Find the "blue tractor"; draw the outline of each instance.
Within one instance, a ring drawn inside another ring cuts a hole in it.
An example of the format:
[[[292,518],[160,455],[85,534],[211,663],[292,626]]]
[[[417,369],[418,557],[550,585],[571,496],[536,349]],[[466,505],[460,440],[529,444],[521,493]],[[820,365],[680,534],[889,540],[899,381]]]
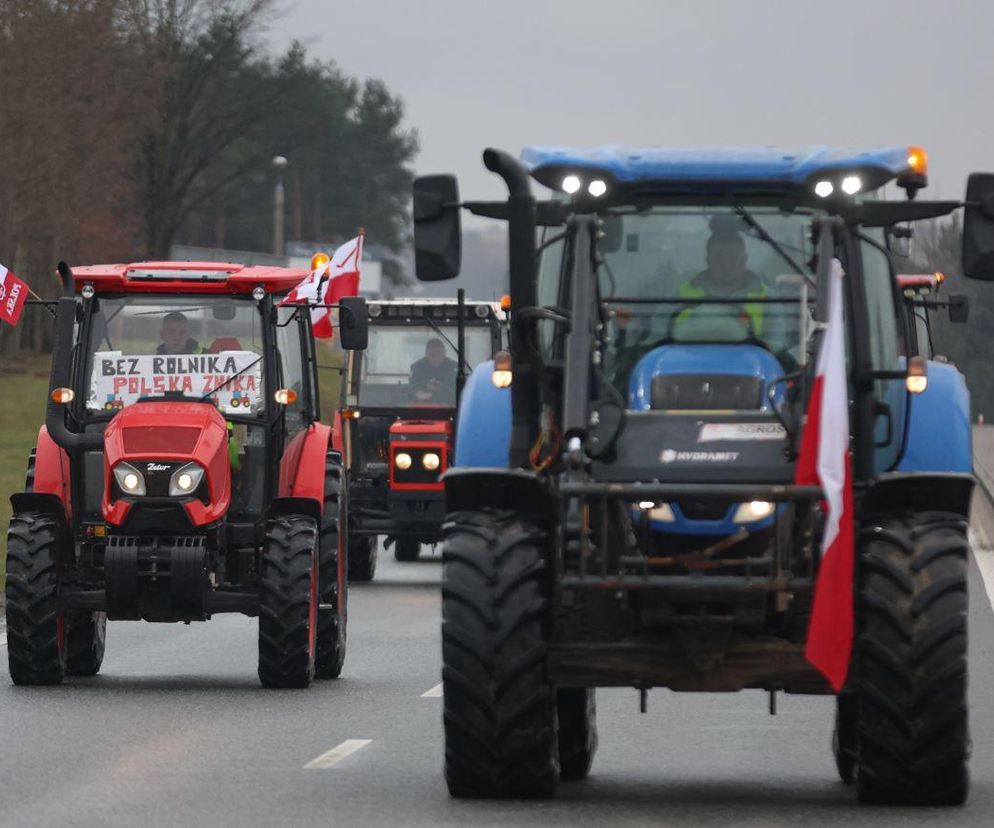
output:
[[[446,781],[454,797],[549,796],[561,780],[586,776],[596,747],[595,687],[628,686],[689,691],[766,690],[773,704],[777,691],[831,695],[837,690],[804,658],[826,517],[821,486],[795,483],[814,369],[829,312],[831,275],[841,263],[855,522],[854,642],[848,678],[838,691],[834,747],[838,771],[864,802],[957,804],[967,797],[966,596],[969,506],[973,487],[966,392],[959,374],[941,378],[964,393],[928,395],[930,361],[914,345],[911,322],[891,263],[890,244],[911,223],[965,208],[964,271],[972,278],[994,281],[994,175],[971,175],[966,202],[915,199],[926,182],[926,154],[918,147],[857,150],[611,148],[526,148],[521,158],[486,149],[483,163],[508,184],[506,202],[461,202],[453,176],[427,176],[414,182],[417,275],[430,282],[459,273],[461,209],[508,222],[511,311],[510,348],[476,369],[467,383],[458,416],[455,464],[444,477],[448,515],[443,543],[443,665]],[[945,451],[918,451],[919,426],[945,405]],[[889,182],[906,189],[907,200],[883,202],[878,191]],[[532,197],[533,180],[553,191],[546,201]]]

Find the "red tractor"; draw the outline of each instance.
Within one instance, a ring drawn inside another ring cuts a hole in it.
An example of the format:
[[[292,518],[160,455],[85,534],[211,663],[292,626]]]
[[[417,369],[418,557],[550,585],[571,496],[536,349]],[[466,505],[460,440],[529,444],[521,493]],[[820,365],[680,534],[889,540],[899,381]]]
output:
[[[375,573],[377,536],[383,535],[398,561],[416,561],[422,543],[438,542],[445,513],[445,494],[441,476],[450,465],[458,392],[466,373],[501,349],[504,313],[493,303],[464,300],[460,297],[451,299],[413,299],[370,302],[368,306],[370,348],[365,353],[351,352],[345,371],[340,428],[335,428],[335,440],[345,459],[352,502],[349,525],[349,574],[352,581],[370,581]]]
[[[13,513],[8,538],[6,605],[9,670],[15,685],[58,684],[65,675],[93,675],[101,668],[107,618],[190,623],[231,611],[259,617],[259,678],[266,687],[307,687],[313,679],[338,677],[345,657],[346,637],[347,495],[340,455],[331,447],[330,426],[320,423],[313,343],[307,306],[277,306],[281,297],[308,275],[305,270],[212,263],[147,262],[60,269],[67,295],[57,301],[50,402],[29,462],[25,492],[12,495]],[[340,304],[340,336],[343,348],[365,348],[367,318],[363,299],[349,298]]]

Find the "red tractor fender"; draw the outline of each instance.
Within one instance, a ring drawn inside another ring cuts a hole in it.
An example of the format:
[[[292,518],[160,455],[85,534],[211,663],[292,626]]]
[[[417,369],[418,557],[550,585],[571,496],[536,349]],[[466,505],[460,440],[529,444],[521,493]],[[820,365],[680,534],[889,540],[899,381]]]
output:
[[[316,502],[318,514],[323,512],[325,488],[326,459],[332,432],[331,426],[316,421],[295,435],[288,445],[280,461],[279,472],[278,497],[311,500]]]
[[[36,447],[33,490],[35,494],[46,494],[53,495],[59,499],[63,506],[67,520],[71,520],[71,489],[70,464],[67,452],[56,444],[48,433],[47,427],[43,425],[39,431]]]

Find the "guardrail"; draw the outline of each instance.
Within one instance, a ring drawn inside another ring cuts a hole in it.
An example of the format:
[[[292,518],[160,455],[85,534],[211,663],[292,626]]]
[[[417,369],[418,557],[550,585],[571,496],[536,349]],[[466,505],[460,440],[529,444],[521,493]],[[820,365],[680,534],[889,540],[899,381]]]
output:
[[[974,465],[974,472],[980,487],[991,506],[994,507],[994,426],[984,426],[978,425],[973,427]]]

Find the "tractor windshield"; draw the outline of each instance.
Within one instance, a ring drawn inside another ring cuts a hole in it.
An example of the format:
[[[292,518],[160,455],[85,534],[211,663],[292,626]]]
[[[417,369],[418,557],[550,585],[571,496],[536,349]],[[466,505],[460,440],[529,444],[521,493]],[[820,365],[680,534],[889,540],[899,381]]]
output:
[[[86,408],[91,414],[112,413],[143,398],[212,399],[226,415],[253,415],[264,409],[262,357],[264,352],[260,313],[255,302],[222,297],[140,296],[100,298],[90,319],[86,367]]]
[[[360,406],[388,407],[431,406],[454,407],[456,400],[456,380],[458,367],[456,347],[458,333],[456,325],[445,324],[432,327],[417,325],[374,325],[370,327],[368,348],[361,356],[358,402]],[[467,374],[478,364],[493,355],[490,325],[467,325],[465,332],[466,351],[464,368]]]
[[[601,295],[611,313],[611,349],[605,354],[608,371],[623,388],[634,363],[654,345],[669,343],[754,343],[773,353],[787,372],[797,369],[803,353],[809,290],[813,285],[811,226],[813,215],[803,210],[787,211],[767,207],[691,207],[615,208],[602,215],[605,233],[598,247],[603,260],[598,272]]]

